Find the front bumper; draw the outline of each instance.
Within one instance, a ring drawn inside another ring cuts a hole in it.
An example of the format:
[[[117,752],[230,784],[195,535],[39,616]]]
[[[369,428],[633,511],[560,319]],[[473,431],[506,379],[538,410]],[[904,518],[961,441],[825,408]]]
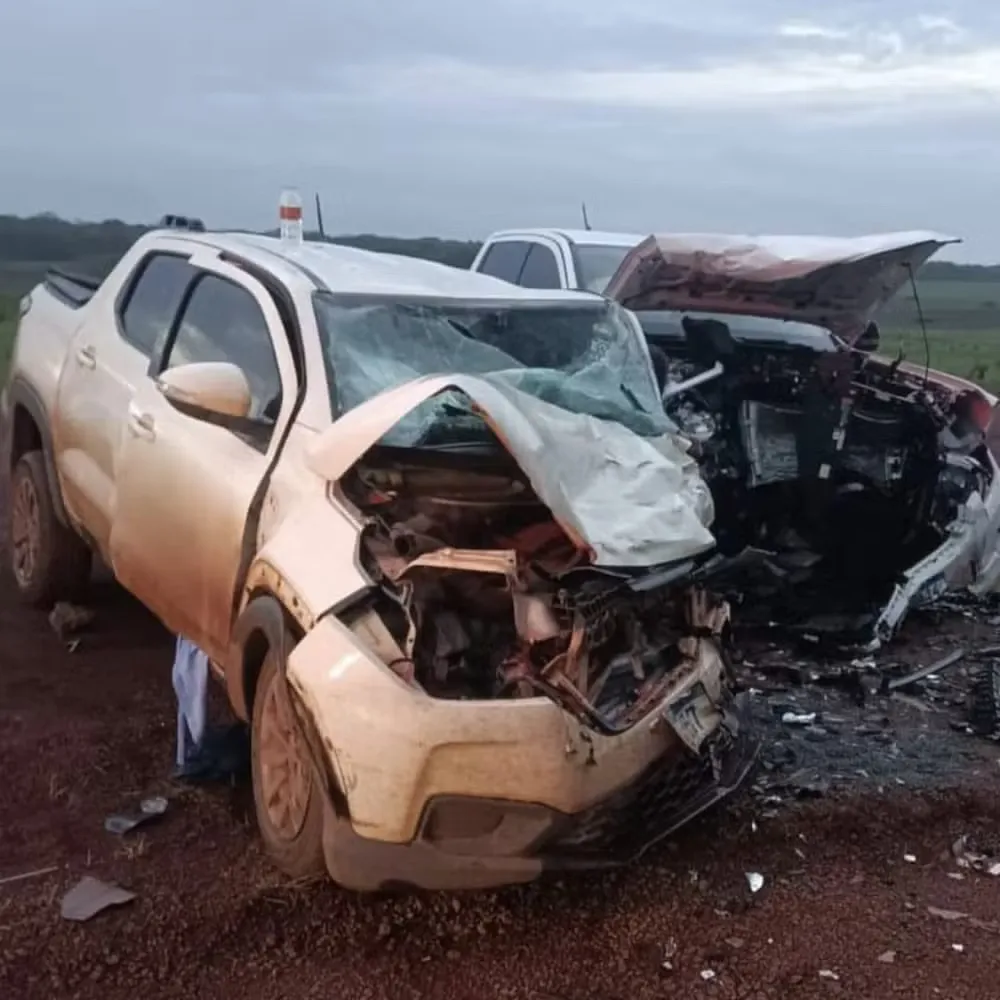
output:
[[[313,735],[319,766],[332,781],[323,838],[330,876],[349,889],[373,890],[402,886],[430,889],[485,888],[532,880],[546,870],[605,867],[628,862],[740,786],[752,768],[758,748],[744,703],[728,694],[720,655],[709,640],[678,685],[657,709],[625,733],[608,738],[584,727],[546,699],[487,702],[440,702],[415,692],[369,657],[337,619],[323,619],[289,657],[288,676]],[[667,717],[700,684],[714,705],[713,723],[693,751]]]

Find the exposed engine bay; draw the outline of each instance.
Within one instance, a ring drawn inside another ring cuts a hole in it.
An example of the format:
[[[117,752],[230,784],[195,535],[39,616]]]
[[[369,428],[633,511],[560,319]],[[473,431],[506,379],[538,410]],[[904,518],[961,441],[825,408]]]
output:
[[[502,699],[547,696],[594,730],[607,734],[620,733],[645,716],[693,668],[701,641],[721,635],[728,625],[728,605],[691,585],[692,559],[640,572],[596,569],[537,497],[523,472],[500,447],[486,456],[380,446],[374,448],[339,482],[344,498],[364,516],[368,525],[362,540],[361,562],[378,589],[370,604],[355,610],[348,623],[401,679],[438,698]]]
[[[993,474],[984,439],[991,411],[986,399],[972,390],[957,394],[923,376],[834,341],[818,339],[815,347],[778,340],[736,343],[720,319],[683,317],[684,340],[650,337],[652,349],[664,351],[666,386],[685,382],[722,360],[722,375],[665,399],[668,414],[696,444],[701,467],[716,504],[714,531],[721,552],[741,578],[740,592],[754,595],[747,603],[748,615],[820,631],[855,632],[862,640],[902,573],[941,545],[972,495],[985,496]]]

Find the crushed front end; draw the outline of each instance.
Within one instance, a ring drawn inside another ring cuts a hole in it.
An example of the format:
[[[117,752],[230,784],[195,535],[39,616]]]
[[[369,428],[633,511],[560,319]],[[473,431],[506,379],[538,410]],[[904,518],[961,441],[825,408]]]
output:
[[[360,600],[322,619],[291,654],[288,675],[335,793],[327,814],[327,865],[336,882],[362,890],[402,884],[424,888],[479,888],[531,880],[546,870],[623,864],[741,786],[756,759],[757,743],[727,667],[728,604],[692,582],[698,557],[645,568],[611,569],[595,565],[585,546],[570,537],[510,458],[447,456],[376,447],[337,486],[337,500],[360,515],[364,525],[357,557],[374,587]]]

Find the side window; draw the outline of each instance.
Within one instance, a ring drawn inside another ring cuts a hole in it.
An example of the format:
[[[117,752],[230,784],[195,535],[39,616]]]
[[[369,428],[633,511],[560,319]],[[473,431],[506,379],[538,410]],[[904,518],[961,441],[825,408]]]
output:
[[[275,422],[279,413],[282,399],[280,375],[267,322],[255,298],[247,289],[218,276],[206,274],[199,278],[184,309],[176,335],[163,365],[163,370],[195,362],[229,362],[241,368],[249,381],[252,397],[250,417]]]
[[[158,346],[164,343],[185,293],[196,272],[187,258],[160,253],[146,258],[132,284],[120,309],[119,317],[121,332],[125,340],[148,357],[152,357]]]
[[[550,289],[556,289],[561,287],[560,273],[554,252],[548,247],[537,243],[533,243],[529,252],[521,274],[519,284],[527,288]]]
[[[513,241],[500,241],[492,245],[488,250],[478,269],[480,273],[487,274],[517,284],[529,249],[529,243]]]

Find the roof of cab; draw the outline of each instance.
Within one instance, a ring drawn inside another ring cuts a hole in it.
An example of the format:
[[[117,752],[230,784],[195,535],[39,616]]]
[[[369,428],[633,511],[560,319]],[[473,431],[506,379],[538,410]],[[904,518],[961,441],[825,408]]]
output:
[[[165,231],[161,235],[205,245],[244,257],[265,268],[273,269],[278,261],[318,287],[336,294],[373,294],[434,298],[517,300],[534,301],[546,300],[579,302],[584,293],[560,290],[526,289],[483,274],[413,257],[375,252],[328,243],[306,241],[296,248],[287,246],[278,238],[242,233],[205,233]]]
[[[501,231],[491,234],[490,240],[537,236],[561,237],[578,246],[617,246],[631,248],[644,240],[649,234],[639,234],[581,229],[551,228],[524,228]]]

